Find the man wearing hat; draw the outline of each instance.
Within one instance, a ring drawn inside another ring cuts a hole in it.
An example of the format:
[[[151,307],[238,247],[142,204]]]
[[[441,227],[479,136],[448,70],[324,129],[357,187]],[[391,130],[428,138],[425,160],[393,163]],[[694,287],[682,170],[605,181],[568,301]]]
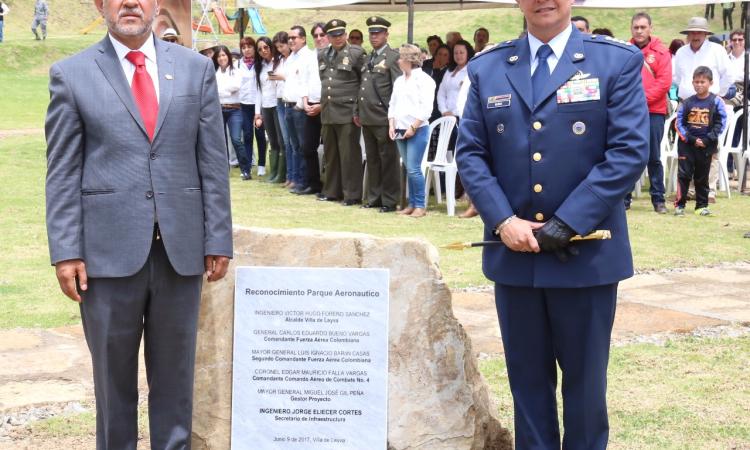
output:
[[[352,119],[355,114],[357,97],[362,75],[365,53],[362,47],[347,43],[346,22],[335,18],[324,26],[331,46],[318,51],[317,55],[322,88],[321,95],[321,111],[322,135],[324,146],[324,161],[326,169],[326,178],[322,194],[317,199],[321,201],[333,201],[342,200],[343,207],[361,203],[362,195],[362,169],[361,148],[359,142],[360,132]]]
[[[216,42],[211,41],[213,42],[207,42],[202,44],[199,53],[209,58],[209,59],[213,58],[213,56],[215,52]]]
[[[733,71],[733,67],[728,55],[723,47],[708,40],[707,36],[715,34],[708,29],[708,21],[702,17],[692,17],[689,22],[687,29],[680,33],[687,35],[688,44],[678,50],[675,57],[673,80],[678,86],[678,96],[682,101],[696,94],[692,85],[693,73],[698,66],[705,66],[710,68],[713,74],[713,85],[709,88],[709,92],[723,97],[734,82],[735,77]],[[715,203],[716,185],[718,178],[719,158],[714,158],[712,162],[709,177],[709,203]]]
[[[394,82],[402,73],[398,65],[399,52],[388,45],[388,27],[392,24],[382,17],[374,16],[366,20],[369,30],[369,40],[374,50],[366,57],[358,103],[355,122],[363,128],[369,186],[367,194],[367,202],[362,208],[379,208],[379,212],[395,212],[400,191],[399,172],[399,153],[395,142],[390,139],[387,114]]]
[[[181,45],[182,44],[181,39],[181,35],[177,34],[176,30],[172,28],[167,28],[163,34],[160,39],[161,39],[167,42],[179,44]]]

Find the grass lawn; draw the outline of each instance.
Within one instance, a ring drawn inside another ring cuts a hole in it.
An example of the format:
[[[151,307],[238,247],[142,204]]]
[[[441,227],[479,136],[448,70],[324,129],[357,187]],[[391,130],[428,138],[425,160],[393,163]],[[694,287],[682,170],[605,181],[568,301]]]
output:
[[[612,349],[608,374],[609,378],[608,399],[611,432],[609,450],[750,450],[750,337],[746,336],[738,339],[687,339],[667,342],[664,347],[648,344],[640,344]],[[501,423],[513,430],[513,404],[504,360],[499,358],[480,361],[480,369],[487,379],[497,404]],[[558,405],[563,404],[558,386]]]

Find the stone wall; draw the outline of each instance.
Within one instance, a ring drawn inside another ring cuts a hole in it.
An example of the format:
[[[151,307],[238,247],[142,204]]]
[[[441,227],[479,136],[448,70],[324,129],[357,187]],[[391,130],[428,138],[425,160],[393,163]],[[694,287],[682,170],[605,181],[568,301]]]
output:
[[[381,239],[369,235],[349,233],[327,233],[309,230],[277,230],[234,227],[235,254],[225,281],[204,285],[199,328],[195,378],[195,398],[193,432],[193,450],[230,450],[234,275],[234,266],[390,268],[388,445],[390,450],[415,449],[423,450],[442,449],[490,450],[512,449],[509,432],[497,421],[497,410],[485,381],[477,368],[469,337],[453,315],[450,290],[442,281],[437,250],[425,241],[413,239]]]

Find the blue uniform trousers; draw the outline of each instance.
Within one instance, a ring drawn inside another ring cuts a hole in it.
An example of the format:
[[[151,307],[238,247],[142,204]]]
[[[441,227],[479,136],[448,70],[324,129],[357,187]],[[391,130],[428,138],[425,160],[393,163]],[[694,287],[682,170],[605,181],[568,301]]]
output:
[[[496,304],[501,330],[510,385],[514,401],[515,450],[560,450],[561,441],[556,399],[557,363],[562,371],[563,422],[565,433],[562,443],[562,450],[606,450],[609,431],[606,402],[607,372],[611,334],[616,308],[617,283],[585,288],[545,288],[519,287],[495,284]]]

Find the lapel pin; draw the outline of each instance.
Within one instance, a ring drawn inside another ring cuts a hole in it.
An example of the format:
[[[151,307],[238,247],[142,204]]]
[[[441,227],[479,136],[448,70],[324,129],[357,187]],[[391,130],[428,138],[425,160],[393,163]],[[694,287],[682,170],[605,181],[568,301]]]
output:
[[[512,56],[509,58],[509,62],[514,63],[518,60],[518,56]]]
[[[575,53],[574,56],[574,58],[579,59],[583,58],[585,56],[581,53]]]
[[[586,131],[586,127],[584,123],[582,122],[576,122],[573,126],[573,132],[577,135],[581,135]]]
[[[172,80],[173,78],[174,77],[170,74],[166,74],[165,77],[168,80]]]
[[[497,127],[497,132],[501,134],[504,132],[504,124],[499,124]]]

